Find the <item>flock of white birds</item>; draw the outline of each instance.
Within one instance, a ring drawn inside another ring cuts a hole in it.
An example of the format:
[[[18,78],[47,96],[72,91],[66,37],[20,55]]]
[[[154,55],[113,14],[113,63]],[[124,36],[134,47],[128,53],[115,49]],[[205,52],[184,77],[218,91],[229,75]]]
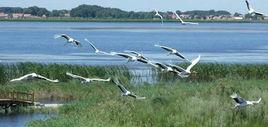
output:
[[[128,62],[132,62],[136,61],[141,63],[146,64],[160,70],[160,71],[172,73],[182,78],[187,78],[192,73],[196,73],[195,71],[191,72],[191,69],[199,62],[201,57],[200,55],[196,58],[192,60],[190,60],[177,50],[173,48],[167,46],[159,45],[155,45],[153,46],[161,48],[166,51],[167,51],[169,55],[174,55],[188,63],[190,63],[190,65],[185,69],[177,65],[171,64],[162,63],[157,61],[152,60],[146,57],[142,54],[138,52],[134,51],[126,50],[123,52],[110,52],[110,53],[103,51],[99,50],[96,46],[87,39],[84,40],[90,44],[90,45],[94,50],[96,54],[108,55],[113,56],[117,56],[125,58]],[[114,79],[108,78],[109,79],[93,78],[86,78],[66,71],[66,75],[71,77],[72,78],[76,79],[81,80],[81,83],[89,83],[94,81],[107,82],[108,82],[112,81],[120,90],[122,94],[122,96],[129,96],[138,99],[145,99],[145,97],[140,97],[134,94],[134,93],[127,90],[118,79]],[[25,80],[40,79],[55,83],[59,82],[59,80],[55,79],[57,80],[50,79],[44,76],[34,73],[30,73],[18,78],[10,80],[10,82],[13,82]],[[234,94],[230,96],[236,103],[234,107],[234,108],[257,104],[261,102],[261,97],[259,100],[255,101],[248,101],[242,98],[238,95],[235,92]],[[66,39],[67,43],[65,45],[70,43],[73,44],[77,46],[82,46],[81,42],[65,34],[60,34],[62,35],[55,35],[55,38],[61,38],[59,37]],[[255,15],[259,15],[264,16],[262,13],[258,12],[255,11],[250,5],[248,1],[249,0],[245,0],[248,10],[249,14]],[[188,22],[184,22],[179,15],[175,12],[173,12],[174,14],[181,23],[183,25],[191,24],[194,25],[198,25],[198,23]],[[160,17],[161,19],[162,24],[163,22],[163,16],[156,10],[155,9],[156,14],[155,15]]]

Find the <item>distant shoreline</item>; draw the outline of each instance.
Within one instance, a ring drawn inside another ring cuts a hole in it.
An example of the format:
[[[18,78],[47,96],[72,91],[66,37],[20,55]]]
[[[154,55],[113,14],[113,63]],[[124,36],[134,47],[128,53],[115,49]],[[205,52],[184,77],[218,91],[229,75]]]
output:
[[[83,18],[49,18],[37,19],[33,18],[31,19],[0,19],[0,22],[7,22],[5,21],[12,22],[160,22],[160,20],[146,19],[101,19]],[[193,20],[184,20],[187,21],[193,22],[206,23],[268,23],[268,21],[266,20],[263,21],[259,20],[203,20],[195,19]],[[167,20],[163,22],[179,22],[176,20]]]

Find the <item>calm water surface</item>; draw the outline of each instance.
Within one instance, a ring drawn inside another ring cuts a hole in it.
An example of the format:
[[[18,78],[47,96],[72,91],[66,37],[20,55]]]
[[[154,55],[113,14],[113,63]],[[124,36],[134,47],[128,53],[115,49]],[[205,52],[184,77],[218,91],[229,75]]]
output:
[[[114,51],[135,50],[141,52],[151,59],[158,60],[164,62],[180,62],[175,56],[167,56],[164,51],[152,45],[159,44],[170,46],[176,48],[191,59],[195,58],[200,53],[202,62],[233,63],[268,63],[268,24],[256,23],[202,23],[197,26],[183,26],[177,23],[165,23],[162,27],[160,23],[126,23],[122,22],[114,23],[97,23],[93,22],[87,23],[33,22],[0,22],[0,59],[2,63],[25,62],[58,63],[83,64],[94,65],[126,64],[125,60],[118,57],[104,56],[95,55],[87,43],[83,41],[86,38],[94,43],[99,49],[106,51]],[[63,39],[54,39],[54,35],[63,33],[69,34],[82,42],[83,46],[81,48],[70,45],[64,46],[65,42]],[[129,65],[136,65],[135,62]]]
[[[32,120],[45,120],[49,118],[54,117],[57,115],[55,114],[47,114],[35,113],[27,114],[20,113],[16,114],[12,114],[6,115],[0,114],[0,127],[23,127],[27,125],[27,121],[28,122]]]

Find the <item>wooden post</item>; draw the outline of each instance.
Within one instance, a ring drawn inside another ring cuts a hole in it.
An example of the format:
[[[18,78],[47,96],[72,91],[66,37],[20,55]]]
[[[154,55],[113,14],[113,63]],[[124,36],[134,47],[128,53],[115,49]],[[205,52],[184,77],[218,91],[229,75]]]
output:
[[[14,90],[12,93],[12,100],[14,100],[14,95],[15,97],[14,92]]]
[[[18,100],[19,100],[19,92],[16,91],[16,94],[15,99]]]
[[[9,113],[8,112],[8,106],[6,104],[4,108],[5,110],[5,114]]]
[[[34,103],[35,99],[34,92],[32,92],[32,103]]]

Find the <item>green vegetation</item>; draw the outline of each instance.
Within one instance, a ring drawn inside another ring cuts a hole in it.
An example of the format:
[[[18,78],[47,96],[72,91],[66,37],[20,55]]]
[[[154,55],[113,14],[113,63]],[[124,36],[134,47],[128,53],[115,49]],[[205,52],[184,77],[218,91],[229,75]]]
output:
[[[25,8],[17,7],[0,7],[0,12],[8,14],[15,13],[21,13],[30,14],[34,16],[40,16],[40,17],[44,15],[49,16],[51,12],[49,11],[45,8],[41,8],[36,6],[32,6],[32,7]]]
[[[74,65],[42,64],[24,63],[13,65],[1,65],[0,70],[1,84],[0,89],[5,91],[14,90],[25,92],[34,92],[37,98],[54,97],[75,100],[71,103],[60,108],[58,117],[44,121],[40,120],[29,122],[28,127],[56,127],[60,126],[69,127],[77,126],[81,127],[94,126],[109,126],[113,127],[124,126],[130,127],[143,126],[152,126],[157,127],[170,126],[197,127],[201,126],[212,127],[218,126],[227,127],[236,127],[240,126],[253,127],[262,127],[268,125],[268,108],[264,105],[268,100],[268,69],[267,65],[238,65],[216,64],[199,64],[192,69],[198,72],[196,75],[191,75],[190,79],[184,80],[166,76],[166,78],[159,79],[160,75],[165,76],[162,74],[153,74],[156,78],[158,82],[152,85],[147,83],[134,85],[129,81],[134,77],[127,68],[122,66],[101,67]],[[114,84],[110,83],[93,82],[92,84],[82,84],[78,81],[69,79],[63,75],[67,70],[84,76],[95,77],[101,77],[118,76],[129,90],[141,96],[145,96],[146,100],[138,100],[128,97],[122,97],[119,90]],[[10,79],[29,72],[36,72],[54,79],[57,78],[65,82],[57,83],[49,83],[45,81],[40,81],[9,83],[5,82]],[[233,105],[233,100],[229,97],[234,92],[236,92],[246,99],[254,100],[263,97],[261,104],[240,109],[232,109]],[[122,69],[122,71],[117,70]]]
[[[268,65],[266,64],[217,64],[199,64],[192,69],[197,72],[196,74],[192,74],[189,78],[183,79],[178,78],[176,75],[169,73],[154,72],[153,74],[157,76],[158,81],[171,81],[180,80],[185,81],[183,80],[197,82],[203,81],[207,82],[212,81],[223,78],[244,79],[260,79],[260,80],[264,79],[268,79]],[[181,66],[185,68],[189,65],[183,64],[179,66]]]
[[[216,126],[229,127],[235,126],[260,127],[266,126],[268,122],[267,116],[268,110],[264,103],[268,101],[268,91],[267,80],[243,80],[239,79],[235,80],[226,79],[222,79],[207,83],[195,83],[175,82],[171,84],[163,83],[159,83],[152,85],[145,85],[137,86],[127,85],[126,87],[137,94],[142,96],[146,96],[147,100],[134,100],[133,98],[125,97],[121,97],[118,88],[112,84],[106,83],[94,83],[88,86],[76,82],[53,84],[44,84],[45,82],[39,82],[27,84],[25,83],[18,85],[10,86],[16,89],[23,89],[21,88],[39,91],[49,89],[51,93],[57,93],[62,92],[67,95],[71,95],[78,99],[72,103],[64,106],[59,109],[59,117],[43,121],[39,120],[30,122],[27,126],[32,127],[56,127],[60,126],[69,127],[77,126],[81,127],[96,126],[110,126],[114,127],[125,126],[129,127],[144,126],[154,126],[158,127],[167,126],[182,126],[186,127],[201,126],[212,127]],[[233,105],[233,100],[228,96],[234,92],[238,92],[242,96],[249,99],[258,99],[258,97],[262,97],[263,99],[262,103],[258,105],[241,109],[232,109]]]
[[[58,79],[61,81],[66,82],[71,79],[64,74],[67,72],[73,72],[74,74],[78,74],[83,76],[94,77],[100,77],[105,78],[117,76],[118,77],[124,77],[125,80],[131,80],[135,78],[131,72],[127,67],[123,66],[94,66],[78,65],[56,64],[50,64],[24,63],[17,64],[11,65],[8,64],[4,65],[0,65],[0,84],[4,84],[11,79],[30,73],[35,72],[42,75],[46,76],[52,79]],[[185,79],[181,79],[177,76],[170,73],[159,72],[153,69],[151,72],[152,76],[158,81],[173,81],[177,80],[182,81],[193,81],[198,82],[203,81],[204,82],[212,81],[223,78],[230,78],[253,79],[268,79],[268,64],[226,64],[202,63],[192,69],[198,73],[196,74],[192,74],[189,78]],[[179,65],[186,68],[187,64],[183,64]]]

